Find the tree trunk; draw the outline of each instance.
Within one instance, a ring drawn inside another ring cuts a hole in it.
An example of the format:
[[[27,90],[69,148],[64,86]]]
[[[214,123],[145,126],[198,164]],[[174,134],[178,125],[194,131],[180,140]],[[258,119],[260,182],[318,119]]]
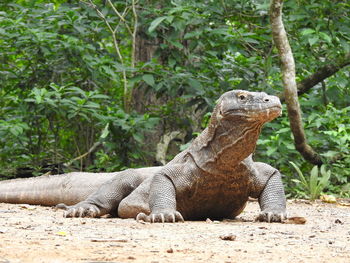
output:
[[[148,28],[139,28],[138,34],[136,36],[135,61],[135,63],[144,62],[149,62],[153,58],[156,51],[161,42],[161,39],[155,38],[149,38],[144,32]],[[140,113],[144,113],[148,111],[148,106],[157,104],[161,104],[165,101],[157,98],[155,92],[151,90],[146,90],[144,85],[141,84],[140,86],[133,89],[133,103],[132,108]]]
[[[282,20],[282,12],[283,0],[271,0],[270,9],[270,17],[273,39],[276,46],[281,60],[282,68],[282,79],[284,87],[284,92],[291,129],[294,137],[295,148],[300,152],[305,159],[313,164],[321,165],[322,161],[320,157],[307,142],[302,122],[302,115],[298,99],[297,86],[295,78],[295,65],[292,52]]]
[[[158,97],[155,91],[150,88],[147,88],[147,84],[142,83],[138,86],[133,88],[132,93],[133,100],[132,103],[132,109],[139,113],[143,114],[147,112],[155,106],[153,105],[161,105],[165,104],[167,100],[167,96],[162,96]],[[154,58],[156,52],[162,42],[162,38],[153,38],[148,36],[146,32],[147,32],[148,28],[140,26],[136,35],[135,44],[135,56],[134,54],[135,63],[144,62],[144,63],[149,62]],[[145,134],[146,142],[142,147],[143,152],[152,153],[144,158],[143,163],[146,162],[146,164],[151,166],[156,165],[163,165],[163,163],[160,163],[157,159],[158,152],[157,145],[162,139],[165,132],[165,126],[164,121],[158,124],[153,130],[152,132],[148,132]],[[156,8],[161,8],[161,4],[157,4]],[[149,3],[149,5],[154,5],[154,3]]]

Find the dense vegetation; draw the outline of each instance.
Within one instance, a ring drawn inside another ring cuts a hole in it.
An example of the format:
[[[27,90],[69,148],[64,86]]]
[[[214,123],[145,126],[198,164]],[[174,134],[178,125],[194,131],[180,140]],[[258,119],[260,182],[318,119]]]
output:
[[[269,0],[244,1],[238,0],[214,1],[148,1],[142,0],[110,1],[45,1],[5,0],[0,3],[0,171],[2,179],[29,173],[36,175],[51,170],[60,172],[75,169],[94,171],[113,171],[127,167],[151,165],[155,159],[157,138],[169,131],[182,131],[185,135],[182,147],[206,125],[208,114],[220,94],[231,89],[261,90],[271,94],[283,94],[278,55],[272,41],[268,12]],[[303,113],[303,119],[309,144],[322,156],[325,167],[331,174],[323,190],[349,197],[350,186],[350,75],[347,66],[350,62],[350,4],[346,1],[299,1],[286,1],[284,8],[284,21],[296,63],[298,83],[316,73],[322,74],[326,66],[334,66],[334,70],[321,81],[305,87],[299,97]],[[312,168],[295,149],[286,113],[282,117],[266,126],[260,139],[255,159],[267,162],[281,170],[289,195],[304,196],[308,194],[301,184],[295,181],[298,177],[291,161],[307,175]]]

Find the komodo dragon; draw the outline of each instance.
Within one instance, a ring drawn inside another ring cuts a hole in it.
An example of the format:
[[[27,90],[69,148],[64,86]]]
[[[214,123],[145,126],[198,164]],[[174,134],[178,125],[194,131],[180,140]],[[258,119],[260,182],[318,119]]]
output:
[[[0,182],[0,202],[23,203],[49,205],[54,205],[63,202],[57,206],[66,209],[64,217],[97,217],[108,213],[123,218],[132,218],[152,222],[174,222],[188,220],[195,220],[233,218],[242,212],[249,197],[258,198],[261,210],[257,220],[271,222],[282,221],[286,216],[286,204],[284,190],[279,171],[267,164],[253,161],[252,156],[263,124],[272,120],[281,114],[281,105],[279,99],[262,92],[251,92],[240,90],[225,92],[219,99],[214,109],[209,125],[192,143],[188,149],[180,153],[166,165],[162,167],[131,169],[120,172],[107,174],[73,173],[55,176],[43,176],[35,178],[11,180]]]

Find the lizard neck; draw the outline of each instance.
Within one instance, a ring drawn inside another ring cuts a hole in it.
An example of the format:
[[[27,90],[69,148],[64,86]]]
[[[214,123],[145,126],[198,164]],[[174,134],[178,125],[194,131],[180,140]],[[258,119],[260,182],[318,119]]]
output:
[[[237,121],[227,120],[229,121],[221,121],[215,128],[214,133],[207,128],[194,142],[189,150],[197,165],[202,169],[211,173],[215,173],[230,172],[242,161],[254,152],[256,145],[263,123],[257,122],[248,122],[238,118]]]

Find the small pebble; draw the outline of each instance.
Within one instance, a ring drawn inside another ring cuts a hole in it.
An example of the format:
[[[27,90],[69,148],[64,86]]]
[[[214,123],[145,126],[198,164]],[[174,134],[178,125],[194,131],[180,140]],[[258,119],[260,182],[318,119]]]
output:
[[[343,223],[340,219],[336,219],[335,222],[337,224],[343,224]]]
[[[230,234],[226,235],[222,235],[221,234],[220,239],[227,241],[234,241],[236,239],[236,235]]]

